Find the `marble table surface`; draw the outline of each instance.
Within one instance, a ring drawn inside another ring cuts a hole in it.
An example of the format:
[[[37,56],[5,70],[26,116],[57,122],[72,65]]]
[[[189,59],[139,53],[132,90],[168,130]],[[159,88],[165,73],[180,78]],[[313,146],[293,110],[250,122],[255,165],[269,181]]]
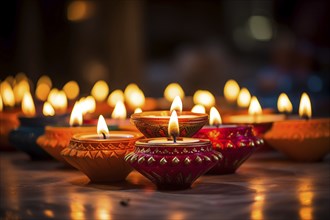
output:
[[[74,220],[83,219],[118,220],[125,219],[152,219],[157,220],[166,219],[173,220],[196,219],[292,219],[330,219],[330,156],[320,163],[298,163],[289,161],[276,152],[256,153],[240,168],[236,174],[219,176],[203,176],[197,180],[191,189],[180,191],[157,191],[151,182],[136,172],[132,172],[125,183],[108,185],[98,184],[91,184],[86,176],[76,170],[65,168],[55,161],[43,161],[31,162],[23,153],[6,153],[0,152],[0,219],[70,219]]]

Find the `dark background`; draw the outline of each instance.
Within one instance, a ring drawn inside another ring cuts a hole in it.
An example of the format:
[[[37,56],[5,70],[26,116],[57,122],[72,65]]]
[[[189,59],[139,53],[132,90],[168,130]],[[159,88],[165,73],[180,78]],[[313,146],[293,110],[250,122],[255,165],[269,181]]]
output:
[[[248,88],[253,94],[258,96],[263,107],[275,107],[277,97],[280,92],[287,92],[297,110],[301,93],[305,91],[310,93],[315,113],[320,115],[329,114],[330,30],[330,1],[322,0],[311,1],[307,0],[263,0],[259,1],[231,0],[207,0],[201,1],[175,0],[115,0],[111,1],[27,0],[12,0],[4,2],[0,10],[1,21],[0,52],[0,72],[2,81],[7,75],[14,75],[19,72],[24,72],[35,82],[41,75],[46,74],[52,78],[55,87],[61,88],[67,81],[74,79],[80,84],[83,93],[87,94],[95,81],[102,79],[107,80],[111,90],[124,88],[128,83],[135,82],[140,86],[147,96],[161,97],[167,84],[171,82],[180,82],[187,95],[192,95],[196,89],[207,89],[217,96],[221,96],[224,84],[230,78],[237,80],[240,85]],[[253,16],[259,16],[256,23],[252,23]],[[76,12],[76,18],[71,18]]]

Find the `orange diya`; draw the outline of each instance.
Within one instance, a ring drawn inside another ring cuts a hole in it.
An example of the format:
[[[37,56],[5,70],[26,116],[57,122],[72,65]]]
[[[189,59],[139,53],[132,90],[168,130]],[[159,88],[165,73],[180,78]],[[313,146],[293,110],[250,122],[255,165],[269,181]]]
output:
[[[46,126],[45,130],[45,134],[41,136],[37,139],[37,144],[53,157],[57,160],[66,164],[68,164],[63,158],[60,153],[64,148],[68,147],[71,137],[75,134],[80,133],[93,132],[97,126],[81,126],[83,121],[82,109],[85,107],[81,106],[85,103],[76,102],[73,108],[70,118],[70,126]]]
[[[90,133],[78,134],[74,135],[71,139],[68,147],[64,149],[61,153],[63,157],[69,164],[78,169],[89,177],[92,182],[113,182],[124,181],[125,179],[132,169],[124,160],[125,155],[133,151],[135,141],[141,138],[142,136],[139,132],[129,131],[109,131],[105,121],[102,115],[100,115],[97,127],[97,134]]]
[[[301,99],[299,109],[299,114],[302,119],[298,120],[290,120],[275,122],[272,128],[264,137],[267,142],[273,147],[292,159],[298,161],[312,162],[322,160],[324,156],[330,152],[330,118],[311,119],[312,113],[311,103],[307,94],[303,92]]]

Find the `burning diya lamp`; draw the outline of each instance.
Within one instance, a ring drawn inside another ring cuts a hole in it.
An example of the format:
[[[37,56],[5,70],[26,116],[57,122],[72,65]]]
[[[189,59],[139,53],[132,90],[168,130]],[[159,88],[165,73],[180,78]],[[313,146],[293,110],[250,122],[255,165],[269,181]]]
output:
[[[142,136],[139,132],[127,131],[109,131],[104,118],[100,114],[97,127],[97,134],[88,133],[86,134],[77,134],[72,137],[69,146],[60,153],[69,164],[78,169],[89,177],[92,182],[114,182],[123,181],[131,171],[132,169],[124,160],[125,155],[133,151],[135,141],[141,138]]]
[[[270,129],[274,121],[281,121],[285,119],[285,115],[283,114],[263,114],[263,111],[260,104],[258,100],[255,96],[252,96],[248,111],[248,115],[244,114],[245,115],[232,115],[225,117],[224,118],[224,122],[230,124],[252,125],[253,125],[253,129],[257,136],[262,137],[266,131],[267,132]]]
[[[255,136],[252,131],[252,126],[240,125],[221,125],[221,119],[220,115],[218,111],[215,107],[211,107],[210,114],[209,126],[205,126],[193,137],[200,138],[208,139],[212,142],[213,149],[219,152],[223,155],[224,159],[218,162],[208,173],[213,174],[230,174],[235,172],[252,154],[255,150],[263,144],[263,140]]]
[[[22,105],[23,116],[19,116],[20,126],[16,129],[10,132],[9,137],[10,142],[18,149],[28,154],[32,160],[50,159],[50,157],[47,153],[38,146],[36,142],[37,138],[44,133],[44,127],[47,125],[53,125],[61,122],[65,120],[66,114],[54,116],[55,112],[51,105],[47,102],[44,103],[43,112],[44,116],[38,115],[36,113],[35,106],[32,98],[30,93],[26,93],[23,98]]]
[[[73,108],[70,118],[69,122],[70,126],[46,126],[45,130],[45,134],[41,136],[37,139],[37,144],[48,153],[57,160],[66,164],[66,162],[60,154],[63,149],[69,146],[70,139],[74,134],[81,133],[86,133],[95,131],[96,126],[82,126],[83,121],[83,117],[82,113],[83,105],[85,103],[76,102]]]
[[[8,134],[13,130],[19,126],[19,122],[17,116],[19,112],[20,111],[14,108],[15,104],[15,98],[11,85],[6,81],[5,81],[1,83],[0,88],[0,150],[3,151],[7,151],[14,150],[13,146],[12,146],[8,140]]]
[[[208,114],[195,113],[186,111],[182,111],[182,101],[178,95],[173,101],[170,111],[149,111],[140,113],[136,113],[131,116],[131,122],[135,124],[139,131],[149,138],[154,137],[169,137],[168,130],[168,123],[170,118],[170,114],[173,110],[177,110],[178,114],[178,118],[180,126],[179,129],[180,132],[179,137],[189,137],[193,136],[196,132],[206,124],[208,120]]]
[[[265,136],[265,140],[272,146],[277,149],[290,158],[297,161],[313,162],[322,160],[324,156],[330,152],[330,118],[311,119],[312,113],[311,103],[307,94],[303,93],[301,97],[299,109],[300,120],[298,119],[275,122],[272,128]]]
[[[134,151],[126,156],[125,159],[130,165],[156,185],[159,190],[176,190],[189,188],[194,181],[214,166],[218,161],[222,159],[222,155],[212,150],[211,144],[209,140],[190,138],[185,138],[179,137],[179,124],[176,110],[173,110],[168,125],[168,132],[173,138],[157,138],[143,139],[136,142]]]

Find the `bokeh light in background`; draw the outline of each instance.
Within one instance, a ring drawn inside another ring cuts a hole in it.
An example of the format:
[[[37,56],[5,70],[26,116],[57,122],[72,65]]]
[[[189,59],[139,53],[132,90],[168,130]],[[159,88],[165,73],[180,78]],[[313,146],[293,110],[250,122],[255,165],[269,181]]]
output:
[[[32,80],[28,82],[31,92],[36,91],[36,95],[39,100],[46,100],[51,88],[63,88],[69,100],[74,97],[75,91],[63,87],[67,81],[74,80],[79,84],[80,94],[88,96],[95,82],[103,79],[113,91],[117,89],[124,90],[129,83],[136,83],[145,96],[162,97],[165,87],[172,82],[178,82],[184,90],[185,96],[191,96],[199,89],[209,90],[216,97],[223,96],[223,86],[228,79],[235,79],[241,88],[245,87],[249,91],[251,96],[257,96],[262,106],[276,108],[277,97],[283,92],[288,93],[296,112],[301,92],[305,91],[310,94],[316,114],[323,115],[328,113],[329,105],[330,35],[328,30],[330,1],[294,1],[272,0],[250,1],[213,0],[181,1],[150,0],[132,1],[99,1],[71,0],[43,1],[13,0],[6,2],[1,14],[0,63],[1,80],[9,83],[18,102],[22,100],[21,91],[27,90],[26,82],[18,83],[25,78],[23,73],[16,77],[7,77],[22,71]],[[43,74],[47,74],[53,81],[51,86],[47,82],[34,84]],[[102,100],[109,98],[109,91],[103,96]]]

